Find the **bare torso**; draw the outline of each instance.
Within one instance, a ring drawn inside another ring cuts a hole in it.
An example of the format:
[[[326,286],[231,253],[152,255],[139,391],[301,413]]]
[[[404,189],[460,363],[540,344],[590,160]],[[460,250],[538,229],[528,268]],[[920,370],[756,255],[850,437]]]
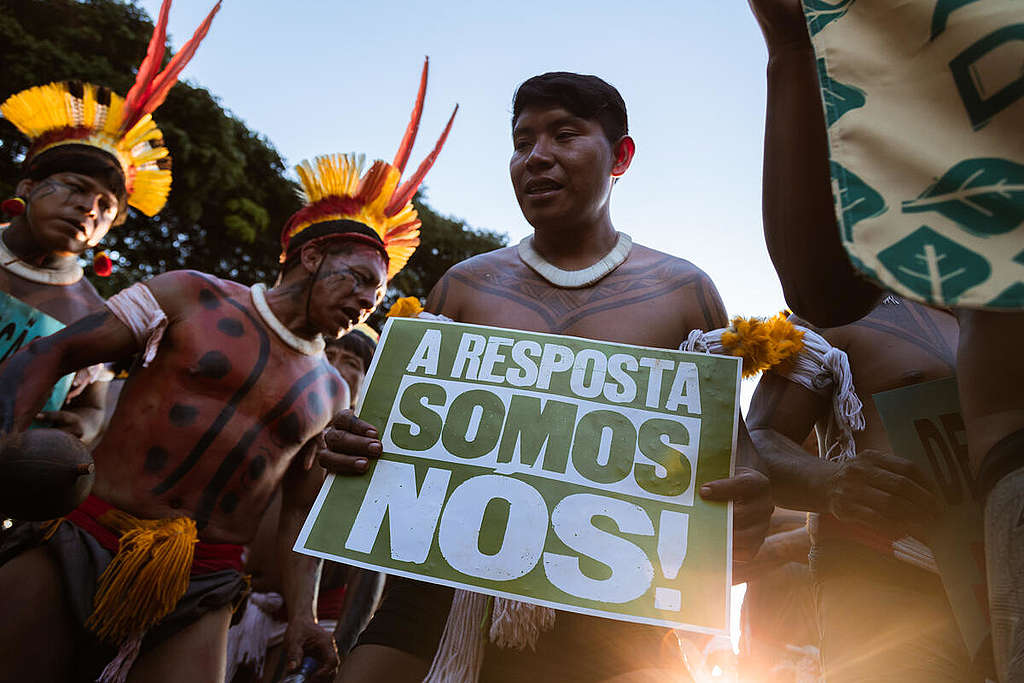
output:
[[[245,543],[255,534],[260,518],[285,473],[304,445],[322,431],[347,397],[341,379],[322,354],[306,356],[286,345],[261,319],[251,301],[248,287],[200,274],[178,273],[180,306],[170,317],[158,354],[149,366],[136,368],[125,385],[108,430],[93,454],[98,467],[93,493],[142,519],[186,515],[196,519],[201,539],[212,542]]]
[[[719,296],[707,275],[686,261],[637,245],[619,268],[591,287],[575,290],[558,288],[545,281],[519,259],[515,248],[506,248],[475,257],[451,269],[431,294],[428,309],[464,322],[662,348],[677,348],[693,328],[712,329],[725,324],[725,316]]]
[[[693,328],[708,330],[723,326],[727,320],[719,295],[707,275],[690,263],[635,244],[627,262],[593,286],[576,291],[554,287],[521,262],[514,247],[479,255],[451,269],[433,291],[426,309],[466,322],[654,347],[677,349]],[[590,617],[569,612],[560,612],[553,633],[539,640],[537,652],[527,654],[490,647],[485,658],[488,673],[505,672],[505,680],[519,680],[531,671],[544,669],[553,661],[565,661],[580,676],[596,676],[605,668],[671,668],[679,659],[673,648],[660,648],[666,642],[665,629]]]

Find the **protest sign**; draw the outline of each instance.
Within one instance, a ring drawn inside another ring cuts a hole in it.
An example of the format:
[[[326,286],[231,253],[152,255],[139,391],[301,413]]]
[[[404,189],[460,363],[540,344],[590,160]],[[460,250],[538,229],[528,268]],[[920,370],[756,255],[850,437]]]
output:
[[[739,359],[470,325],[411,319],[390,319],[371,367],[359,415],[380,430],[384,453],[364,478],[328,477],[296,542],[296,551],[394,574],[586,614],[715,633],[728,632],[731,567],[731,505],[705,502],[696,493],[704,482],[730,476],[738,424]]]
[[[943,511],[935,521],[929,545],[934,554],[948,598],[969,651],[976,658],[989,633],[989,627],[984,560],[983,510],[977,495],[977,488],[969,465],[966,433],[960,407],[956,381],[953,377],[874,394],[874,398],[895,455],[915,462],[934,483],[933,489],[943,501]]]

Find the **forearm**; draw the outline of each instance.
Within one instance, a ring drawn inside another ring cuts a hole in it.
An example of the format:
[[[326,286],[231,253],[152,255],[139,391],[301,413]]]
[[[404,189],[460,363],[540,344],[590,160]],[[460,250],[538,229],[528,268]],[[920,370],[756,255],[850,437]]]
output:
[[[295,552],[293,548],[305,517],[301,510],[282,508],[278,534],[278,550],[280,554],[282,571],[282,590],[289,621],[299,618],[315,619],[315,610],[316,592],[321,560]]]
[[[828,487],[839,466],[835,463],[808,455],[796,442],[772,429],[755,427],[749,435],[760,453],[762,463],[771,482],[774,500],[779,505],[787,508],[817,512],[828,512]]]
[[[356,641],[372,616],[382,588],[382,575],[375,571],[358,568],[353,568],[349,575],[350,576],[341,613],[335,631],[335,639],[339,652],[344,656],[354,648]]]
[[[774,535],[766,539],[766,543],[771,542],[777,544],[776,555],[784,562],[796,562],[807,563],[811,544],[807,527],[801,527]]]
[[[763,209],[765,237],[770,255],[780,276],[786,299],[796,313],[817,325],[829,327],[852,322],[872,310],[882,291],[858,276],[842,246],[832,195],[828,140],[814,53],[808,38],[806,43],[791,44],[772,51],[767,69],[768,89],[763,180]]]
[[[744,420],[741,417],[738,432],[736,465],[755,469],[765,474],[768,474],[767,468],[760,455],[757,447],[753,440]]]
[[[20,431],[25,430],[42,407],[59,378],[87,366],[128,357],[139,347],[129,329],[107,311],[89,314],[56,334],[34,340],[28,347],[22,349],[0,366],[0,432]]]

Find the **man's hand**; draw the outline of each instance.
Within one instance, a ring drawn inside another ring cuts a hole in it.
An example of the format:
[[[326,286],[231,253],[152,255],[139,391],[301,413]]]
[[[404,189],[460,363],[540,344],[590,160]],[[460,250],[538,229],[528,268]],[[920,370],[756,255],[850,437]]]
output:
[[[324,434],[324,444],[317,454],[319,464],[331,473],[345,475],[366,473],[370,458],[378,458],[382,451],[382,446],[376,429],[371,425],[357,418],[351,410],[345,410],[338,414]]]
[[[810,41],[802,6],[801,0],[747,0],[761,28],[770,54],[779,50],[793,47],[810,48]]]
[[[320,626],[311,618],[296,618],[289,620],[283,641],[288,673],[299,670],[304,655],[315,658],[320,665],[314,673],[311,680],[327,683],[332,681],[340,662],[332,634]]]
[[[844,462],[828,482],[826,499],[830,513],[840,520],[863,524],[894,539],[910,534],[922,540],[927,540],[929,525],[940,512],[939,501],[931,491],[928,479],[913,462],[874,450],[866,450],[857,454],[854,459]]]
[[[72,411],[58,410],[60,411],[47,411],[39,413],[36,417],[36,420],[46,423],[48,427],[61,430],[81,440],[85,434],[85,423],[83,417],[77,413]]]
[[[709,482],[700,487],[700,496],[706,501],[734,501],[733,520],[733,558],[738,561],[749,561],[755,556],[761,545],[769,528],[770,520],[774,508],[769,480],[763,473],[748,467],[737,467],[733,477]]]

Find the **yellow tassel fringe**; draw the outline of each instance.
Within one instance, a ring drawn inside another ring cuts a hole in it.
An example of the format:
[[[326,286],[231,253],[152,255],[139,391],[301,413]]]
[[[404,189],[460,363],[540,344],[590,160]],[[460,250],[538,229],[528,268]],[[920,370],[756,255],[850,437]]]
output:
[[[187,589],[198,534],[194,520],[184,517],[156,520],[141,520],[119,510],[109,510],[98,519],[102,524],[121,532],[119,550],[100,577],[94,601],[94,610],[86,623],[87,628],[105,641],[117,643],[140,636],[172,611]]]

